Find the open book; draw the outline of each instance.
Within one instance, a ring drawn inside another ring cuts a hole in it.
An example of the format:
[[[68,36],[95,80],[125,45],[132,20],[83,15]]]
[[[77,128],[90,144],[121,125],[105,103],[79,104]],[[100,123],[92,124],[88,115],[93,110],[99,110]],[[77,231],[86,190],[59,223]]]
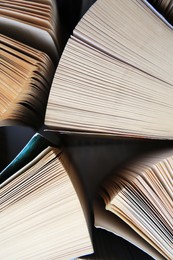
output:
[[[0,91],[1,93],[1,100],[0,107],[1,117],[0,125],[17,124],[21,123],[28,125],[32,122],[32,126],[36,128],[40,126],[44,122],[44,118],[46,106],[47,99],[55,69],[55,66],[47,54],[31,47],[27,45],[21,43],[6,36],[2,35],[1,38],[2,43],[1,46],[2,47],[1,56],[2,67]]]
[[[103,202],[99,201],[95,203],[95,207],[94,211],[95,215],[95,225],[108,230],[130,241],[147,252],[156,259],[172,259],[173,255],[172,239],[173,229],[173,223],[172,219],[173,209],[173,203],[172,199],[173,191],[173,150],[169,148],[169,150],[148,154],[139,158],[115,171],[115,173],[104,181],[100,190],[100,195],[104,202],[107,213],[104,209]]]
[[[36,134],[21,152],[2,173],[3,182],[1,185],[0,197],[1,197],[1,236],[0,240],[1,246],[0,259],[20,259],[31,258],[38,259],[42,258],[47,259],[51,258],[58,259],[68,259],[79,256],[88,254],[93,252],[91,240],[87,224],[87,215],[85,215],[87,205],[84,198],[81,184],[72,164],[67,160],[64,151],[59,149],[51,147],[49,143],[41,135]]]
[[[37,129],[44,121],[44,117],[48,95],[57,63],[61,53],[61,46],[60,42],[61,38],[60,33],[60,24],[57,6],[55,0],[51,1],[47,0],[43,1],[14,1],[12,2],[7,0],[0,3],[1,13],[0,23],[1,29],[1,64],[2,71],[0,81],[0,90],[1,94],[0,101],[0,125],[25,124]]]
[[[167,23],[157,15],[146,5],[146,2],[139,0],[128,1],[124,0],[115,1],[97,0],[80,21],[74,31],[66,46],[54,77],[47,106],[45,122],[46,126],[50,128],[81,132],[85,132],[116,135],[123,136],[172,139],[173,135],[173,121],[169,119],[173,117],[173,75],[172,71],[173,65],[173,39],[172,26]]]

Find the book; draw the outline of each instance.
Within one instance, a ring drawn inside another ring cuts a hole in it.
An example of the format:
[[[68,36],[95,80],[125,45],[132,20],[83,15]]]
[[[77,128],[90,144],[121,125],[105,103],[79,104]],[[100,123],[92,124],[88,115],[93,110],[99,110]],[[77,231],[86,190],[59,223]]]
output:
[[[68,259],[94,252],[93,250],[85,213],[85,209],[86,205],[83,199],[83,191],[77,175],[73,166],[68,159],[66,161],[66,156],[63,150],[50,146],[49,142],[39,134],[36,134],[13,161],[4,170],[1,175],[3,179],[1,186],[1,248],[0,257],[4,259],[18,258],[22,259],[29,258],[39,259],[41,258]]]
[[[47,54],[6,36],[2,34],[1,38],[2,44],[1,43],[2,49],[1,54],[2,70],[0,82],[1,82],[0,91],[1,91],[0,106],[0,125],[22,124],[29,125],[37,129],[44,121],[44,117],[48,95],[55,70],[55,66]]]
[[[162,19],[143,1],[136,0],[132,1],[113,1],[109,2],[97,0],[79,22],[73,32],[73,36],[68,41],[62,55],[56,72],[53,81],[47,105],[45,120],[45,124],[47,128],[58,130],[91,133],[104,135],[108,134],[112,135],[147,138],[172,139],[172,118],[173,76],[172,71],[173,63],[172,56],[173,50],[172,39],[173,41],[172,27]]]
[[[172,259],[172,235],[173,231],[172,220],[172,188],[173,166],[173,153],[172,149],[168,149],[155,152],[156,153],[148,153],[144,156],[137,158],[116,170],[110,177],[105,179],[102,184],[98,195],[103,199],[95,202],[94,210],[95,216],[95,225],[108,230],[130,241],[139,247],[140,247],[155,259]]]
[[[0,80],[1,84],[0,91],[1,91],[0,106],[0,126],[19,124],[27,125],[36,129],[43,124],[45,111],[50,88],[53,77],[62,49],[60,31],[60,23],[56,1],[43,0],[37,1],[9,1],[7,0],[0,3],[1,13],[0,23],[1,27],[1,44],[2,48],[1,57],[2,71]]]

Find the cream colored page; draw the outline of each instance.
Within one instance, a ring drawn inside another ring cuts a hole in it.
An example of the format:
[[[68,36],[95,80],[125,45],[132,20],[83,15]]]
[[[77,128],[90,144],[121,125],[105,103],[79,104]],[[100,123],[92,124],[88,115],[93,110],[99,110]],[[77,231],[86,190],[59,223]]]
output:
[[[113,214],[108,211],[105,210],[103,204],[99,204],[97,201],[94,207],[95,225],[96,227],[105,229],[121,237],[135,245],[156,259],[164,259],[164,257],[140,236],[123,221],[119,218]]]

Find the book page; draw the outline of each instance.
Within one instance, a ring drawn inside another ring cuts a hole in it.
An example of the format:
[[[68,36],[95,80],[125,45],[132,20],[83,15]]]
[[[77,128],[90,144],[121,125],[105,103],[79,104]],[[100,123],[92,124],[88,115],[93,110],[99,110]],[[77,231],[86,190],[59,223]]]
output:
[[[172,215],[172,211],[173,205],[171,192],[172,188],[172,182],[171,177],[173,170],[173,164],[171,164],[173,151],[171,149],[163,150],[152,153],[148,153],[140,158],[141,157],[136,158],[118,170],[104,182],[100,194],[104,200],[106,209],[109,210],[120,218],[144,239],[154,247],[167,258],[171,258],[172,254],[172,235],[173,230]]]
[[[103,202],[99,201],[96,201],[94,205],[94,206],[95,226],[98,228],[102,228],[115,234],[125,239],[138,247],[150,255],[155,259],[166,259],[156,250],[132,229],[122,220],[110,212],[105,210]]]

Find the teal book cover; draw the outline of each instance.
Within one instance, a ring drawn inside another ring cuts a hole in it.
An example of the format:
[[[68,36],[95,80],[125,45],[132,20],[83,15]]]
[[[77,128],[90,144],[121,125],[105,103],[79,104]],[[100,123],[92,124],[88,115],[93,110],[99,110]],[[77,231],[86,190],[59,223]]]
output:
[[[37,133],[36,133],[21,151],[7,166],[1,173],[1,183],[2,183],[12,176],[15,173],[31,161],[41,152],[45,149],[50,145],[49,141],[42,136],[41,134]]]

